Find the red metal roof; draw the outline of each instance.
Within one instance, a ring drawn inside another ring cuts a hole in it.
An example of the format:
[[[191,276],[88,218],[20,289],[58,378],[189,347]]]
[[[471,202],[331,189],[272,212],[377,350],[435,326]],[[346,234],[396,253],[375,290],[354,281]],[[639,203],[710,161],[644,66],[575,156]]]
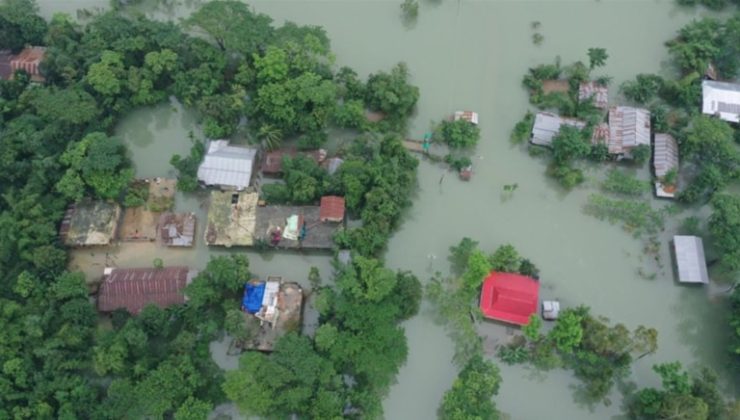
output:
[[[102,312],[110,312],[116,309],[123,308],[134,314],[138,314],[147,304],[151,303],[163,308],[171,305],[185,303],[185,298],[183,290],[194,273],[188,267],[169,267],[160,269],[152,268],[116,268],[104,280],[99,291],[98,302],[98,309]]]
[[[343,197],[335,196],[325,196],[321,198],[319,217],[320,221],[325,221],[340,222],[344,220],[345,206],[345,200]]]
[[[513,273],[491,272],[483,283],[480,303],[480,307],[485,317],[519,325],[526,325],[529,321],[530,314],[537,313],[539,282],[529,277]]]

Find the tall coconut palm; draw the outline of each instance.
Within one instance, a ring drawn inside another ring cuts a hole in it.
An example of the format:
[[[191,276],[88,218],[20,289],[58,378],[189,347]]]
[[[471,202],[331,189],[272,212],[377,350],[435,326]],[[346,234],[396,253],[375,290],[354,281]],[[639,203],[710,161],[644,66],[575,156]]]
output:
[[[283,134],[281,129],[270,124],[266,124],[261,126],[258,132],[258,138],[265,149],[269,151],[279,148],[283,140]]]

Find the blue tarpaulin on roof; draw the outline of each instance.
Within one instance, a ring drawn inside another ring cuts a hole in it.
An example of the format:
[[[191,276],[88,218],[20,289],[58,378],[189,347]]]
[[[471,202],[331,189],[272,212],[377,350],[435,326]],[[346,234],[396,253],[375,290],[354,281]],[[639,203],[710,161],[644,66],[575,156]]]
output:
[[[265,289],[265,283],[264,282],[256,284],[250,283],[245,285],[245,291],[243,299],[243,308],[248,312],[253,314],[258,312],[261,307]]]

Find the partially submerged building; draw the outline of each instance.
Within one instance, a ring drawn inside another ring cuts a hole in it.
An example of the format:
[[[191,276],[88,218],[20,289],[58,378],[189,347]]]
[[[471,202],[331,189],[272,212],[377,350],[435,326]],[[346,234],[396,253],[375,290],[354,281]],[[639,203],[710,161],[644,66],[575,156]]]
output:
[[[146,305],[151,304],[164,308],[173,305],[185,303],[186,299],[184,292],[185,288],[197,274],[197,270],[186,267],[168,267],[166,268],[107,268],[98,295],[98,311],[103,312],[111,312],[118,309],[124,309],[134,315],[139,313]]]
[[[595,81],[580,82],[579,89],[579,101],[584,101],[592,98],[595,106],[602,109],[607,109],[608,105],[608,87],[604,85],[600,84]]]
[[[616,106],[609,109],[609,126],[610,132],[608,144],[609,153],[630,158],[632,149],[639,146],[650,146],[651,127],[650,122],[650,115],[649,111],[645,109],[623,106]]]
[[[145,189],[147,192],[147,198],[145,203],[140,206],[134,207],[129,207],[125,209],[122,223],[120,229],[120,239],[124,241],[155,241],[158,236],[158,224],[161,212],[170,209],[174,203],[174,198],[177,180],[173,179],[156,178],[152,179],[144,179],[136,181],[129,187],[135,189]]]
[[[334,245],[333,236],[344,225],[336,222],[325,222],[321,220],[321,206],[263,206],[256,209],[256,217],[255,240],[271,245],[277,248],[319,250],[331,249]]]
[[[479,122],[479,117],[477,112],[469,111],[456,111],[453,116],[454,121],[463,120],[471,123],[477,125]]]
[[[676,185],[664,185],[663,178],[672,170],[678,171],[679,165],[679,153],[677,141],[669,134],[665,133],[656,133],[654,139],[654,144],[653,165],[656,177],[655,188],[657,197],[673,198],[675,194]]]
[[[196,224],[196,218],[194,213],[178,213],[166,212],[160,216],[158,224],[159,237],[162,243],[170,247],[192,247],[194,243]]]
[[[10,62],[11,72],[13,73],[17,70],[23,70],[31,76],[31,81],[39,83],[43,83],[45,79],[41,73],[40,68],[40,63],[45,59],[46,48],[42,47],[27,47],[13,57]]]
[[[283,282],[281,277],[268,277],[267,281],[253,280],[246,284],[242,305],[246,321],[253,332],[252,337],[239,344],[241,348],[251,350],[272,351],[277,340],[286,333],[293,331],[300,331],[303,297],[303,292],[301,286],[294,282]]]
[[[480,303],[480,308],[483,314],[487,318],[519,325],[527,325],[530,315],[537,313],[538,304],[539,282],[532,278],[520,274],[499,272],[491,272],[483,282]]]
[[[536,114],[530,141],[533,144],[543,146],[551,146],[552,140],[559,133],[561,125],[567,125],[582,129],[585,127],[585,122],[576,119],[561,117],[555,114],[544,112],[540,112]]]
[[[257,212],[259,198],[257,193],[235,192],[212,191],[205,232],[205,240],[208,245],[229,246],[250,246],[254,244]]]
[[[117,204],[103,201],[84,201],[69,206],[62,221],[59,232],[61,240],[65,245],[73,247],[90,246],[101,246],[108,245],[115,239],[121,210]]]
[[[251,183],[257,155],[257,149],[249,147],[231,146],[227,140],[214,140],[208,142],[206,153],[197,173],[199,181],[208,186],[215,186],[227,190],[245,190]]]
[[[263,175],[268,176],[281,176],[283,172],[283,159],[287,157],[292,158],[298,156],[303,156],[311,159],[318,164],[321,164],[326,159],[327,153],[325,149],[320,149],[312,151],[300,152],[294,149],[288,148],[283,148],[264,153],[260,169]]]
[[[695,236],[688,236],[678,235],[674,237],[674,248],[678,273],[678,280],[682,283],[698,283],[705,284],[709,283],[709,278],[706,263],[702,239]]]
[[[716,115],[721,119],[729,122],[740,123],[740,84],[735,83],[721,82],[710,80],[704,80],[702,83],[702,90],[703,98],[702,113],[710,115]]]
[[[322,196],[320,203],[319,220],[322,222],[331,222],[340,223],[344,221],[345,211],[345,201],[344,197],[334,196]]]

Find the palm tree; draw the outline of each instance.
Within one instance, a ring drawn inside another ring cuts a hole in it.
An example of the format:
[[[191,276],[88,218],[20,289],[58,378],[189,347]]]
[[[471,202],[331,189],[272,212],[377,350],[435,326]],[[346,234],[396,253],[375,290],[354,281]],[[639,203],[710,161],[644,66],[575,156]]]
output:
[[[283,138],[282,130],[279,128],[269,124],[264,124],[266,125],[261,126],[258,133],[258,138],[261,142],[264,148],[269,151],[279,148],[282,142]]]

